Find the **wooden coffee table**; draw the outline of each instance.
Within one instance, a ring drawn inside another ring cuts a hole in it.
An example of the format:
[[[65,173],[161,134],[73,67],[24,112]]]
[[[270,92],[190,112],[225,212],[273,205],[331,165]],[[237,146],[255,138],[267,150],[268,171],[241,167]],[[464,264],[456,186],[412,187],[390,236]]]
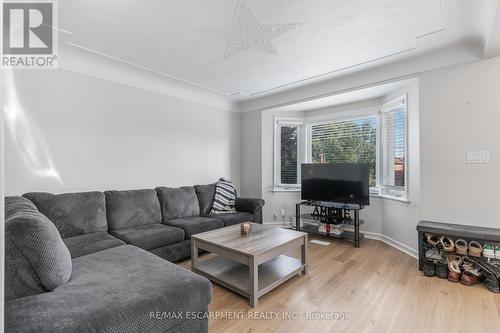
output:
[[[297,274],[307,274],[307,234],[277,227],[252,223],[253,233],[248,236],[241,235],[240,224],[198,234],[192,236],[191,256],[192,260],[192,271],[204,276],[216,283],[244,296],[249,298],[249,303],[252,307],[256,306],[260,297]],[[198,257],[199,248],[218,255],[201,261]],[[299,247],[301,248],[301,258],[299,259],[285,254]]]

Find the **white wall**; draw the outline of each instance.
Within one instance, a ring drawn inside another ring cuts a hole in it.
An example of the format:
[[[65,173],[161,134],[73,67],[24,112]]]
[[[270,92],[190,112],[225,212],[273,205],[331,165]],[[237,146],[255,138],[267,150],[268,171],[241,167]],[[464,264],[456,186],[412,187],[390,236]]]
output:
[[[487,60],[461,65],[423,74],[420,77],[421,176],[422,219],[500,228],[500,218],[498,212],[500,196],[500,74],[500,56]],[[466,151],[490,151],[490,164],[466,164]]]
[[[262,142],[262,115],[260,111],[241,114],[241,140],[240,144],[241,158],[241,196],[246,197],[253,197],[262,198],[262,184],[260,180],[262,179],[262,170],[261,166],[262,156],[261,152]]]
[[[16,71],[14,78],[7,74],[6,115],[5,158],[5,190],[7,195],[18,195],[28,191],[49,191],[58,192],[92,190],[150,188],[157,186],[175,186],[214,182],[220,177],[232,178],[239,185],[240,163],[240,115],[229,111],[223,111],[207,106],[62,70],[45,71]]]

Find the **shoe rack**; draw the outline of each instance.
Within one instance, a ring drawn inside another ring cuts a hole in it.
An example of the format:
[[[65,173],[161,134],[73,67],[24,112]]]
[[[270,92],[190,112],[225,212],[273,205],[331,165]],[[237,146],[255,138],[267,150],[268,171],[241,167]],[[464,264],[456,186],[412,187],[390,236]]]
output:
[[[425,234],[434,234],[446,236],[455,239],[475,240],[483,244],[488,243],[500,243],[500,229],[462,225],[425,221],[420,221],[417,226],[418,238],[419,270],[422,270],[425,259],[426,243],[425,244],[426,239]]]

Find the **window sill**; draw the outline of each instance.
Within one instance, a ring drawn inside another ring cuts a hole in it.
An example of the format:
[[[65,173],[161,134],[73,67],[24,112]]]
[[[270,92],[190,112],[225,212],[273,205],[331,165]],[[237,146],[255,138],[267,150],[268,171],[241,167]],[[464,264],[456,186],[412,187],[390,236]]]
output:
[[[370,194],[370,198],[378,198],[378,199],[394,201],[407,204],[410,204],[410,201],[406,198],[402,198],[394,196],[385,195],[375,194]]]
[[[272,190],[272,192],[301,192],[301,190],[300,188],[292,187],[274,187]]]
[[[394,196],[376,194],[374,193],[370,193],[370,198],[376,199],[387,200],[393,201],[406,204],[410,204],[411,202],[406,198],[402,198]],[[276,187],[272,189],[273,194],[274,193],[289,192],[301,192],[301,188],[292,188],[280,187]]]

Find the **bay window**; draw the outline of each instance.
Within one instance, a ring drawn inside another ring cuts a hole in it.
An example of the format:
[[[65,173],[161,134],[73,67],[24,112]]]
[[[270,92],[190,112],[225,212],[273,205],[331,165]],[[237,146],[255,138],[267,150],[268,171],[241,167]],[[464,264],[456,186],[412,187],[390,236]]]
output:
[[[318,122],[310,119],[288,118],[275,118],[274,177],[274,190],[300,190],[300,164],[305,163],[366,163],[370,165],[370,173],[369,177],[371,194],[403,200],[407,200],[407,134],[406,95],[381,106],[380,110],[367,115],[350,118],[335,119]]]

